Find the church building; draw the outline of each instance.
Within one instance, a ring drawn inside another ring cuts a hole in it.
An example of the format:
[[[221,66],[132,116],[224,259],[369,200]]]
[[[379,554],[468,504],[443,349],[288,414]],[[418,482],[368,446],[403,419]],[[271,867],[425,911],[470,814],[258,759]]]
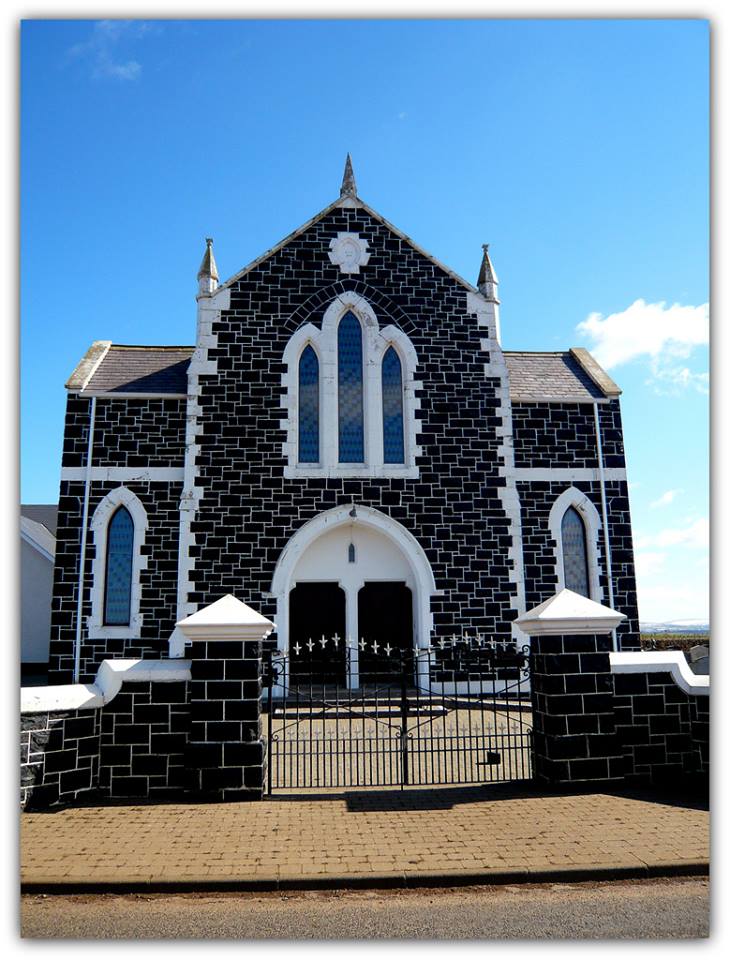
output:
[[[198,275],[195,343],[185,346],[130,346],[97,339],[68,379],[52,605],[49,683],[91,682],[104,658],[184,658],[186,643],[175,622],[229,593],[277,623],[271,642],[288,654],[320,636],[376,640],[403,651],[424,650],[456,635],[527,644],[514,619],[565,587],[626,614],[614,637],[617,648],[638,650],[639,640],[632,539],[618,387],[583,347],[554,352],[504,351],[501,344],[498,280],[485,244],[476,286],[456,275],[358,197],[349,155],[339,197],[292,234],[221,284],[210,239]]]

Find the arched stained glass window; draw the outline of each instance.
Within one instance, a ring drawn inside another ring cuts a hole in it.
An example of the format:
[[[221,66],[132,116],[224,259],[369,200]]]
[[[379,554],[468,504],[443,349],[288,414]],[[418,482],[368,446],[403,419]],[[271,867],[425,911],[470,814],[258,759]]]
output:
[[[563,516],[561,526],[562,546],[565,587],[590,599],[586,536],[585,525],[578,511],[573,507],[569,507]]]
[[[363,392],[362,330],[359,321],[352,312],[348,311],[341,319],[338,329],[338,458],[340,463],[364,463]]]
[[[302,353],[299,363],[298,432],[298,460],[302,463],[318,463],[320,458],[319,453],[319,362],[313,347],[309,344]]]
[[[401,362],[395,350],[392,346],[387,349],[382,362],[383,443],[385,463],[404,463],[404,440],[402,371]]]
[[[107,532],[107,549],[105,579],[104,625],[126,625],[130,624],[131,606],[131,593],[134,535],[134,523],[128,510],[121,505],[111,517]]]

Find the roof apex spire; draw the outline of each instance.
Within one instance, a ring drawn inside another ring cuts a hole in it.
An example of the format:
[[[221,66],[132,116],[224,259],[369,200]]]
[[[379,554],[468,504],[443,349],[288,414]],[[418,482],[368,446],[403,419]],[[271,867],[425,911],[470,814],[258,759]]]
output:
[[[490,259],[489,252],[489,244],[482,244],[483,254],[477,285],[480,292],[489,299],[497,300],[497,286],[499,281]]]
[[[213,238],[206,238],[206,248],[197,277],[198,280],[205,278],[210,278],[215,280],[219,279],[216,263],[213,252]]]
[[[210,237],[206,239],[206,249],[197,276],[199,287],[199,295],[209,295],[213,293],[218,285],[219,276],[215,259],[212,248],[214,240]]]
[[[340,190],[340,197],[347,197],[356,198],[357,191],[350,153],[347,154],[342,182]]]

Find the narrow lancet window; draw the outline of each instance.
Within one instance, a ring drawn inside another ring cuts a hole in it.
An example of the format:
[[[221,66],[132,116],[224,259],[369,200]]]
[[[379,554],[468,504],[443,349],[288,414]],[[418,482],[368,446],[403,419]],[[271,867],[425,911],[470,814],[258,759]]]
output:
[[[392,345],[385,353],[382,363],[383,442],[385,463],[404,463],[404,432],[402,371],[401,362]]]
[[[575,507],[569,507],[563,516],[561,527],[565,587],[590,599],[586,534],[584,522]]]
[[[123,626],[130,624],[131,610],[131,595],[134,537],[134,523],[128,510],[121,505],[114,513],[108,525],[105,587],[104,624]]]
[[[340,463],[364,463],[363,386],[362,330],[359,321],[352,312],[348,311],[339,322],[338,333],[338,458]]]
[[[298,460],[302,463],[319,463],[319,362],[312,345],[307,345],[300,358],[299,367],[298,422],[299,426],[298,441]]]

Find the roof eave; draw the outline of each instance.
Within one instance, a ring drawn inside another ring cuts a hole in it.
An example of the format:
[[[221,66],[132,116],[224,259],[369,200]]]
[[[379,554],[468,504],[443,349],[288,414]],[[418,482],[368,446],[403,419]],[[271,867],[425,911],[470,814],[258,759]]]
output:
[[[622,391],[618,386],[600,365],[587,349],[579,347],[570,348],[570,353],[593,382],[608,398],[613,399],[621,395]]]
[[[66,382],[64,387],[71,392],[82,392],[84,387],[88,384],[112,346],[112,340],[98,340],[93,342]]]

